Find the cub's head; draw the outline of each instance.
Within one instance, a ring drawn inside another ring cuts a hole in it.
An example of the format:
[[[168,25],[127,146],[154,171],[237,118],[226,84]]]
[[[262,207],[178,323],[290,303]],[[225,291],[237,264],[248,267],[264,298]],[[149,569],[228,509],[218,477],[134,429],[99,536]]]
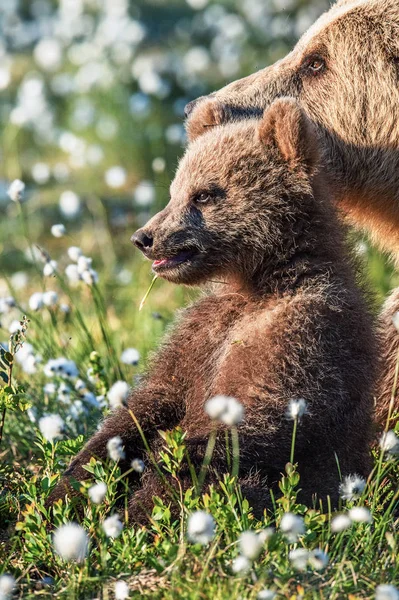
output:
[[[214,278],[239,281],[251,276],[266,262],[278,262],[295,250],[299,219],[311,194],[311,181],[317,161],[317,147],[313,126],[294,100],[282,99],[275,102],[265,113],[262,119],[218,125],[223,119],[223,109],[214,101],[203,102],[201,128],[188,129],[190,144],[180,163],[170,189],[170,200],[167,206],[132,236],[132,241],[152,263],[153,272],[174,283],[199,284]]]

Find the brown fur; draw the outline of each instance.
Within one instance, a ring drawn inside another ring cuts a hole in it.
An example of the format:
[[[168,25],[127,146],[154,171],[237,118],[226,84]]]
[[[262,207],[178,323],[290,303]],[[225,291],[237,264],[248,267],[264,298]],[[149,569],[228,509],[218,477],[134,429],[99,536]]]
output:
[[[232,118],[259,115],[275,98],[288,96],[296,98],[317,127],[323,153],[323,162],[327,167],[334,196],[351,222],[369,232],[376,243],[397,255],[399,248],[399,5],[397,0],[349,0],[333,5],[304,35],[291,53],[277,63],[243,79],[234,82],[211,95],[223,106],[224,116]],[[196,127],[200,127],[195,108],[202,103],[200,99],[188,106],[190,128],[192,121],[197,121]],[[314,73],[309,66],[313,60],[320,58],[325,61],[325,67]]]
[[[223,114],[223,121],[256,115],[277,98],[283,96],[291,96],[297,99],[316,126],[322,150],[322,161],[328,173],[330,188],[337,203],[349,222],[369,233],[373,241],[383,249],[388,250],[399,265],[399,4],[397,0],[342,0],[332,6],[304,35],[291,53],[275,64],[239,81],[234,82],[212,95],[219,103],[219,114]],[[391,316],[399,309],[399,290],[391,296],[382,312],[380,329],[384,347],[382,367],[384,371],[377,401],[377,420],[380,427],[385,425],[385,416],[388,410],[396,364],[396,354],[399,338],[390,321]],[[188,106],[188,131],[199,130],[204,122],[200,99]],[[310,68],[312,61],[321,58],[326,65],[315,73]],[[394,407],[399,410],[397,399]]]
[[[295,455],[301,476],[301,500],[311,504],[315,494],[321,500],[329,495],[336,506],[339,481],[337,459],[343,475],[354,473],[366,476],[369,470],[369,446],[375,357],[374,337],[370,317],[354,279],[342,242],[342,234],[323,177],[317,173],[314,129],[295,101],[279,100],[267,111],[259,124],[256,120],[209,128],[204,135],[192,131],[193,140],[181,163],[171,187],[171,201],[133,237],[149,259],[172,258],[189,248],[196,252],[183,263],[158,272],[165,278],[176,283],[201,284],[214,280],[223,281],[183,312],[154,359],[146,380],[132,392],[127,405],[112,414],[73,462],[52,498],[63,496],[68,477],[88,478],[82,467],[93,455],[105,459],[107,439],[118,434],[122,437],[128,459],[145,456],[145,448],[127,409],[134,412],[155,455],[159,448],[158,430],[180,425],[187,433],[186,442],[191,459],[197,468],[201,465],[212,424],[204,410],[204,401],[220,393],[235,397],[245,406],[245,418],[238,428],[240,440],[240,482],[258,516],[270,503],[269,488],[278,494],[277,482],[289,458],[293,424],[285,415],[290,399],[305,398],[309,409],[298,427]],[[130,518],[141,521],[151,508],[153,493],[167,496],[149,465],[142,487],[131,496]],[[226,470],[224,427],[220,426],[209,483]],[[187,467],[181,473],[183,487],[190,485]]]

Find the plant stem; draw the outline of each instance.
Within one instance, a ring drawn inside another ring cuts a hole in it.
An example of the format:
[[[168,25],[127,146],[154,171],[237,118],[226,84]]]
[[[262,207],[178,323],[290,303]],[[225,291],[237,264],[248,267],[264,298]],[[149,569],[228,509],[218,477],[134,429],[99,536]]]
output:
[[[299,419],[295,418],[294,421],[293,431],[291,443],[290,462],[292,464],[294,464],[295,440],[296,441],[297,426],[298,420]]]
[[[239,442],[238,431],[236,426],[232,426],[231,430],[232,448],[233,459],[232,476],[237,478],[239,473]]]
[[[216,441],[217,432],[215,427],[210,434],[208,441],[204,458],[200,471],[198,478],[197,493],[199,495],[203,486],[208,468],[211,461]]]

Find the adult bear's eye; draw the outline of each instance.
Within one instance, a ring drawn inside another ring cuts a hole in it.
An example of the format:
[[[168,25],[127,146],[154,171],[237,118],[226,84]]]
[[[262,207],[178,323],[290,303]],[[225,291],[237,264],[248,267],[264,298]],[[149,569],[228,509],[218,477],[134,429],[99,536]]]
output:
[[[212,200],[213,196],[211,192],[207,191],[203,191],[195,195],[193,199],[195,203],[200,204],[204,204]]]
[[[305,63],[305,67],[308,72],[314,75],[318,74],[324,71],[326,66],[325,60],[321,57],[317,56],[313,56],[313,57],[308,58],[306,62]]]

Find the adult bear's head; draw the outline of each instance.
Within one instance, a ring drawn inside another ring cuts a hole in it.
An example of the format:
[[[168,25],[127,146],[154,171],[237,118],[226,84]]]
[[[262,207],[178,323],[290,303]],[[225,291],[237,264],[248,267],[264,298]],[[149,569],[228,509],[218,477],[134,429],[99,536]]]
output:
[[[211,95],[223,105],[226,120],[257,116],[276,98],[290,96],[298,100],[305,111],[318,127],[324,162],[330,172],[337,199],[351,221],[370,230],[379,244],[399,251],[399,0],[340,0],[307,31],[290,54],[273,65],[243,79],[234,82]],[[189,128],[200,127],[201,123],[194,123],[200,116],[199,107],[204,100],[201,98],[187,106]]]

